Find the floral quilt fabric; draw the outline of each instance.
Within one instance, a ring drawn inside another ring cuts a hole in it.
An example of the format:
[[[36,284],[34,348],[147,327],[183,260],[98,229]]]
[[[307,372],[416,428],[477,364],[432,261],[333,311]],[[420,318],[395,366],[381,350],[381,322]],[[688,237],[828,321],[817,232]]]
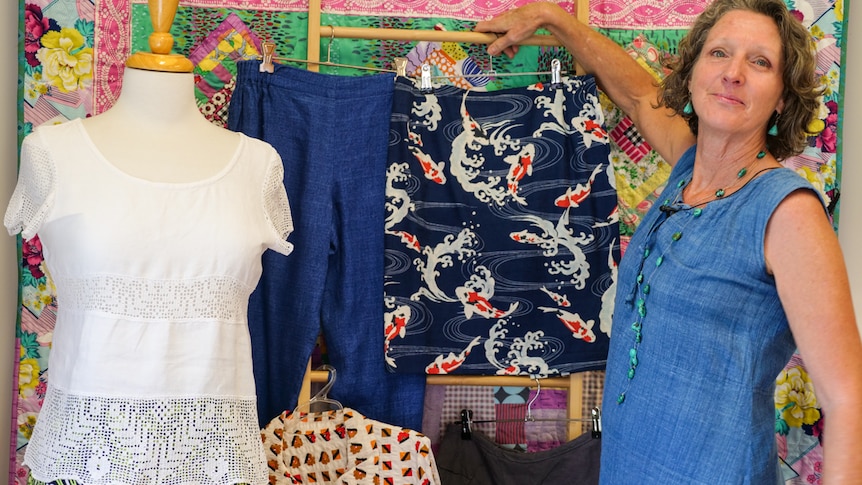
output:
[[[144,0],[22,0],[20,70],[22,78],[18,136],[23,137],[36,125],[92,115],[109,108],[120,91],[123,61],[130,50],[146,48],[146,31],[150,28]],[[299,0],[191,0],[181,5],[172,32],[177,40],[176,51],[197,58],[199,106],[216,124],[224,121],[222,107],[228,101],[231,88],[230,64],[237,58],[256,56],[259,40],[277,37],[280,54],[304,58],[307,3]],[[847,54],[842,50],[846,29],[846,0],[786,0],[788,5],[805,24],[818,44],[818,73],[825,87],[818,119],[810,127],[812,135],[806,154],[786,163],[825,193],[837,223],[841,156],[839,140],[843,103],[842,66]],[[56,303],[49,274],[45,274],[39,242],[37,238],[21,242],[21,303],[15,350],[18,363],[13,392],[13,416],[16,429],[11,445],[16,451],[11,466],[16,481],[26,483],[27,470],[19,464],[39,411],[48,381],[49,359]],[[590,0],[590,23],[622,45],[630,45],[650,66],[660,66],[661,57],[673,53],[680,34],[709,0],[657,3],[650,0]],[[821,415],[803,365],[797,360],[788,364],[788,375],[779,378],[776,397],[777,433],[788,484],[816,483],[819,479]],[[518,5],[515,1],[453,3],[436,0],[396,3],[376,1],[359,2],[324,1],[325,23],[358,22],[381,27],[432,28],[439,22],[444,28],[466,30],[473,22]],[[644,150],[620,113],[607,111],[605,115],[617,180],[622,251],[629,234],[661,189],[666,169],[653,152]],[[333,55],[348,63],[362,56],[369,65],[388,66],[392,56],[408,54],[414,46],[392,41],[351,42],[336,40]],[[525,49],[517,59],[523,71],[545,70],[549,59],[566,53],[545,49]],[[458,48],[485,70],[491,65],[480,46],[462,45]],[[501,72],[520,68],[495,58],[493,66]],[[651,56],[648,45],[633,42],[638,33],[643,33],[658,57]],[[416,49],[417,60],[445,47],[432,44],[425,53]],[[507,86],[533,83],[527,78],[506,78]],[[450,49],[448,56],[457,63],[461,54]],[[564,1],[560,3],[571,11],[573,3]]]

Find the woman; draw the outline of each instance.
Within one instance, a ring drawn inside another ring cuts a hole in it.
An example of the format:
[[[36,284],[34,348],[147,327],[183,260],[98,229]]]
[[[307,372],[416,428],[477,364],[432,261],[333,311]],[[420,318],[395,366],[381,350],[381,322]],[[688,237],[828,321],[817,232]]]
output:
[[[476,31],[502,34],[488,48],[489,54],[515,54],[519,42],[540,28],[547,28],[598,81],[608,96],[631,117],[646,141],[674,167],[662,197],[642,220],[621,263],[603,403],[602,482],[610,484],[655,483],[764,484],[781,483],[774,433],[774,380],[797,346],[812,377],[827,425],[824,434],[824,483],[862,483],[862,459],[855,450],[862,425],[856,406],[862,397],[862,351],[841,250],[819,196],[807,182],[778,163],[804,148],[806,127],[817,105],[818,93],[809,33],[791,16],[781,0],[716,0],[701,14],[679,47],[679,60],[661,87],[621,48],[551,3],[532,3],[476,25]]]

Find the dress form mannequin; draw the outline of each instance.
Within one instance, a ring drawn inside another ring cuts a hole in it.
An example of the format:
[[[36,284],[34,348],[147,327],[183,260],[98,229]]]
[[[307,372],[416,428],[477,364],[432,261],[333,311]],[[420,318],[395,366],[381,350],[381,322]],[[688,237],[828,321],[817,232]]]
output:
[[[8,232],[27,240],[39,235],[45,264],[55,284],[58,306],[52,342],[50,381],[22,462],[35,485],[68,482],[92,484],[123,483],[224,485],[266,483],[266,464],[256,409],[256,396],[247,313],[249,298],[262,273],[261,256],[270,249],[288,256],[294,247],[287,239],[293,228],[280,155],[269,143],[218,127],[202,117],[195,104],[193,74],[188,70],[170,70],[182,56],[156,54],[143,56],[167,61],[139,67],[135,55],[127,63],[121,96],[110,110],[87,119],[38,126],[22,140],[19,179],[3,220]]]
[[[214,175],[227,165],[239,143],[239,135],[210,123],[199,113],[194,96],[194,79],[191,62],[185,57],[169,53],[174,42],[168,31],[176,11],[178,0],[148,0],[154,32],[150,37],[151,53],[138,52],[128,58],[124,74],[121,94],[112,108],[105,112],[82,121],[88,134],[97,148],[108,161],[124,172],[136,177],[159,182],[192,182]]]

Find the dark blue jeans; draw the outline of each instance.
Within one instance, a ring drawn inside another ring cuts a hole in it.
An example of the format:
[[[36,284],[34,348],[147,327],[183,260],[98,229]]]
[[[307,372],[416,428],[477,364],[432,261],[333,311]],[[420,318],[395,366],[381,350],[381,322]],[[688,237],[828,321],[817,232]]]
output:
[[[350,77],[329,75],[278,65],[274,73],[259,73],[257,61],[239,62],[235,88],[229,108],[229,128],[271,143],[281,155],[285,169],[284,180],[296,228],[289,240],[295,244],[295,252],[286,257],[269,250],[263,255],[263,276],[250,301],[249,318],[261,425],[296,405],[302,379],[319,333],[323,332],[331,365],[337,369],[337,379],[329,396],[375,420],[417,430],[421,428],[425,376],[421,374],[389,374],[384,363],[383,279],[385,176],[393,83],[393,75]]]

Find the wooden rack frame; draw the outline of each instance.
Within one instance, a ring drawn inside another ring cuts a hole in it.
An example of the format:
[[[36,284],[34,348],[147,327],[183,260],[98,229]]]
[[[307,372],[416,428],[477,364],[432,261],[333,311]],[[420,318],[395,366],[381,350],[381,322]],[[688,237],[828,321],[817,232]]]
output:
[[[307,61],[320,61],[321,39],[342,38],[381,40],[426,41],[489,44],[498,38],[495,34],[472,32],[459,32],[428,30],[412,30],[346,27],[321,25],[321,0],[309,0]],[[574,419],[583,419],[583,374],[572,374],[565,377],[554,377],[541,379],[541,387],[548,389],[562,389],[567,391],[567,416],[572,419],[567,426],[568,439],[573,439],[582,433],[583,423]],[[534,387],[537,381],[527,376],[475,376],[453,375],[428,375],[425,382],[430,385],[496,386]],[[313,370],[309,361],[299,396],[299,403],[309,400],[311,396],[311,383],[325,383],[328,378],[328,372]],[[562,45],[555,37],[546,35],[534,35],[522,43],[526,45],[555,46]],[[577,18],[586,23],[589,19],[589,1],[576,1]],[[309,62],[308,69],[317,72],[320,66]]]
[[[583,415],[583,374],[572,374],[565,377],[554,377],[541,379],[541,385],[543,389],[557,389],[567,391],[567,402],[566,415],[574,420],[568,422],[567,429],[568,439],[573,439],[582,433],[583,425],[586,420]],[[536,387],[536,381],[526,376],[479,376],[457,375],[430,375],[425,378],[428,385],[476,386],[491,386]],[[299,403],[309,401],[311,394],[311,383],[326,383],[329,375],[326,370],[311,370],[310,363],[300,392]]]
[[[329,25],[321,25],[321,0],[309,0],[307,61],[320,61],[320,47],[322,39],[341,38],[380,40],[425,41],[468,43],[477,44],[489,44],[497,39],[497,35],[490,33],[425,30],[417,29],[413,30],[333,26]],[[549,35],[533,35],[524,41],[522,45],[555,46],[561,46],[559,40]],[[585,0],[575,1],[576,17],[586,24],[589,20],[589,2]],[[309,64],[308,70],[318,71],[318,66],[314,64]],[[576,72],[581,73],[581,69],[576,64]]]

